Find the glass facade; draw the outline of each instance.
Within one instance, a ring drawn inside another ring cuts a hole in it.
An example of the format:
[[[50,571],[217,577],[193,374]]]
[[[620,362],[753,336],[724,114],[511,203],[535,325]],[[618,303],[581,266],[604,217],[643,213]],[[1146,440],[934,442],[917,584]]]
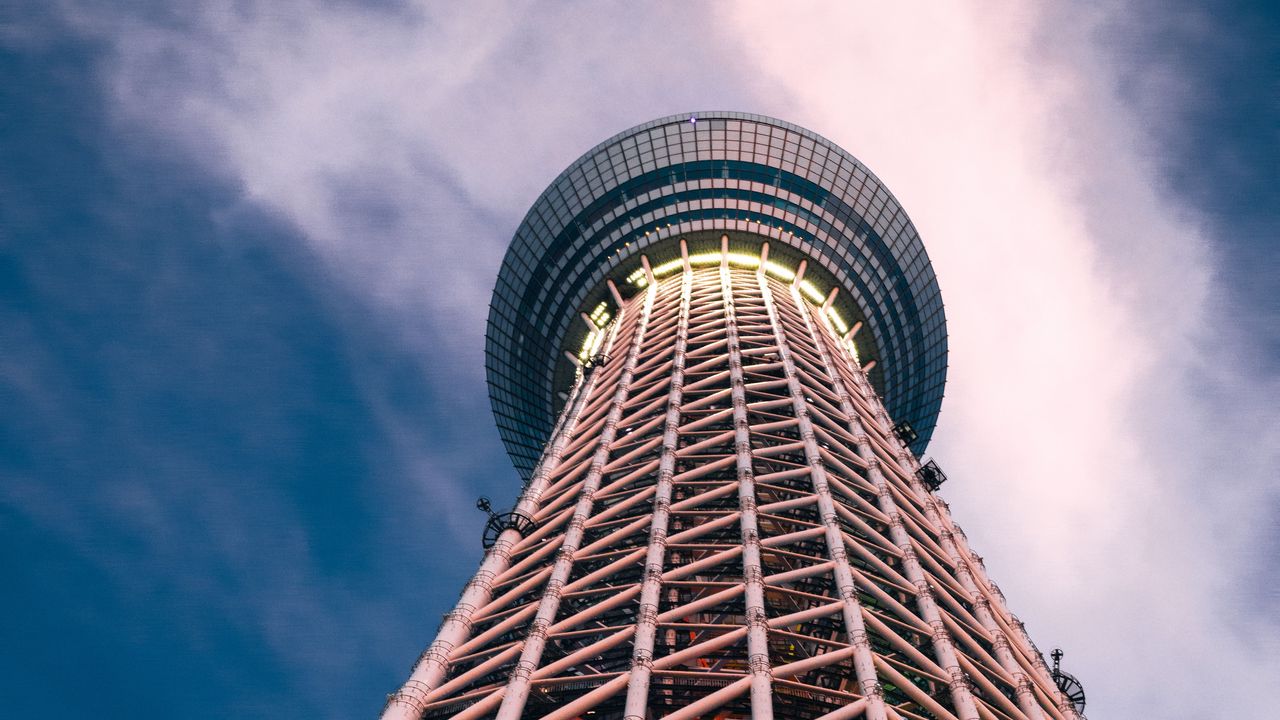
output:
[[[499,273],[490,310],[486,346],[486,364],[491,400],[501,436],[519,472],[527,480],[554,425],[566,350],[584,329],[579,314],[603,295],[606,278],[622,287],[642,252],[654,259],[669,257],[675,238],[718,232],[767,240],[778,251],[808,258],[812,268],[838,285],[852,321],[863,321],[857,340],[863,363],[876,362],[871,379],[893,417],[911,424],[920,435],[911,448],[918,454],[927,445],[937,420],[945,381],[947,346],[944,312],[938,285],[918,233],[897,201],[863,164],[830,142],[794,125],[758,115],[719,112],[667,117],[628,130],[590,150],[558,177],[534,204],[517,231]]]

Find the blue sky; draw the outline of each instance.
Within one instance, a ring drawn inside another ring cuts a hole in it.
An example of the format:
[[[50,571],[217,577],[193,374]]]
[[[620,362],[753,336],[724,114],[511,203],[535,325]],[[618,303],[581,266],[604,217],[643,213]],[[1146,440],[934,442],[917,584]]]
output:
[[[886,181],[916,220],[937,267],[952,324],[952,377],[933,451],[948,470],[955,514],[1041,646],[1063,645],[1090,694],[1093,717],[1265,717],[1268,673],[1280,667],[1280,434],[1274,400],[1280,385],[1280,42],[1280,18],[1266,3],[996,4],[981,10],[949,3],[892,10],[818,8],[785,17],[751,4],[643,11],[627,5],[523,7],[289,2],[220,4],[21,2],[0,9],[0,543],[9,580],[0,594],[0,716],[368,718],[399,683],[480,558],[477,495],[511,499],[519,485],[493,430],[483,383],[482,336],[488,293],[511,232],[541,188],[580,153],[610,134],[661,115],[704,107],[758,111],[806,125],[852,150]]]

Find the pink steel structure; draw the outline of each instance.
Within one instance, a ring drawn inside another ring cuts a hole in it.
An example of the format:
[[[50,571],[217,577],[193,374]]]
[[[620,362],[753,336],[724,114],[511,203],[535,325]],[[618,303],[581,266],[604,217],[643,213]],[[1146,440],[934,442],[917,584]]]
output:
[[[556,426],[508,522],[403,687],[387,700],[386,720],[454,719],[815,719],[1072,720],[1081,716],[1057,687],[1049,669],[937,495],[923,484],[917,456],[903,443],[857,356],[852,334],[835,310],[839,285],[815,298],[805,272],[817,262],[787,250],[791,265],[772,261],[769,235],[742,231],[701,233],[650,245],[679,259],[657,264],[642,254],[627,283],[608,282],[608,311],[584,316],[590,333]]]

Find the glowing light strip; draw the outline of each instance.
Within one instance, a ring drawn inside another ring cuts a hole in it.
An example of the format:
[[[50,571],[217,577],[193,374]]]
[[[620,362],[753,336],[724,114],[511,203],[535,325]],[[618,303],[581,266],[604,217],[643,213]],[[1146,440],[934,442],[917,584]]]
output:
[[[758,269],[761,264],[759,256],[740,253],[728,253],[728,262],[731,266],[749,269]],[[795,280],[795,271],[773,261],[766,261],[763,266],[766,273],[778,279],[788,282]],[[718,251],[691,255],[689,259],[690,265],[699,267],[718,265],[721,261],[722,255]],[[679,270],[683,265],[683,259],[675,259],[653,267],[652,271],[655,278],[665,277]],[[641,288],[648,284],[643,268],[638,268],[627,276],[626,282]]]
[[[785,282],[795,282],[796,271],[769,259],[763,263],[764,273]],[[760,256],[742,253],[727,253],[728,265],[741,268],[758,269],[762,266]],[[689,255],[688,260],[691,267],[702,267],[720,264],[725,255],[715,251]],[[816,305],[820,306],[826,301],[826,294],[809,280],[801,280],[798,287],[802,295]],[[685,260],[678,258],[663,263],[652,268],[652,274],[655,279],[671,275],[683,267]],[[846,335],[850,327],[833,305],[824,311],[839,335]],[[645,288],[649,283],[643,268],[638,268],[627,276],[626,281],[639,288]],[[603,316],[604,320],[597,320],[596,312],[607,310],[603,302],[591,316],[601,327],[608,321],[607,311]],[[845,344],[856,361],[858,356],[852,338],[845,338]]]
[[[607,300],[602,302],[590,313],[590,318],[596,326],[602,328],[607,325],[611,317]]]
[[[765,271],[766,273],[786,282],[792,282],[795,278],[795,272],[792,270],[772,261],[765,261]]]
[[[591,348],[597,334],[597,331],[590,331],[584,339],[583,344],[578,354],[579,360],[586,361],[591,355]]]
[[[579,360],[585,362],[595,356],[603,342],[606,332],[603,329],[590,331],[585,338],[578,355]]]
[[[665,276],[678,269],[682,266],[682,259],[676,259],[661,264],[653,268],[653,273],[655,278]]]
[[[834,306],[828,308],[825,312],[838,332],[842,336],[848,332],[849,327],[842,317],[838,312]]]
[[[813,283],[808,280],[802,280],[799,284],[799,288],[802,294],[807,297],[810,301],[820,305],[825,301],[825,296]]]
[[[852,338],[845,338],[845,346],[851,355],[854,361],[860,366],[861,364],[856,346]]]

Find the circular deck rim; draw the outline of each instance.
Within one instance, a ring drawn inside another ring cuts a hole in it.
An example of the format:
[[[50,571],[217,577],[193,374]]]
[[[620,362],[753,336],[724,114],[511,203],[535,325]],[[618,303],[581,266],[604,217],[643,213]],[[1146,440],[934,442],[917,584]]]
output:
[[[527,481],[555,422],[555,371],[571,324],[587,297],[648,249],[684,233],[718,229],[774,238],[818,262],[862,308],[867,323],[859,340],[875,349],[865,360],[877,360],[873,381],[894,420],[910,422],[918,436],[911,449],[922,454],[936,425],[946,380],[947,334],[940,289],[922,241],[898,200],[877,176],[845,149],[807,129],[772,117],[742,112],[706,111],[666,116],[629,128],[590,148],[556,177],[531,206],[514,235],[496,281],[486,330],[486,373],[491,403],[503,442],[518,472]],[[729,212],[713,203],[718,179],[723,204],[754,202],[727,199],[726,183],[736,183],[744,195],[772,201],[733,220],[685,219],[675,207],[683,199],[709,203],[704,211]],[[637,200],[626,193],[629,187],[643,188],[644,197],[663,197],[673,205],[656,215],[626,208]],[[752,153],[740,139],[737,150],[714,138],[736,124],[753,128]],[[608,231],[605,218],[631,222]],[[708,166],[725,177],[702,177]],[[666,228],[654,220],[677,219]],[[773,177],[774,187],[756,181]]]

